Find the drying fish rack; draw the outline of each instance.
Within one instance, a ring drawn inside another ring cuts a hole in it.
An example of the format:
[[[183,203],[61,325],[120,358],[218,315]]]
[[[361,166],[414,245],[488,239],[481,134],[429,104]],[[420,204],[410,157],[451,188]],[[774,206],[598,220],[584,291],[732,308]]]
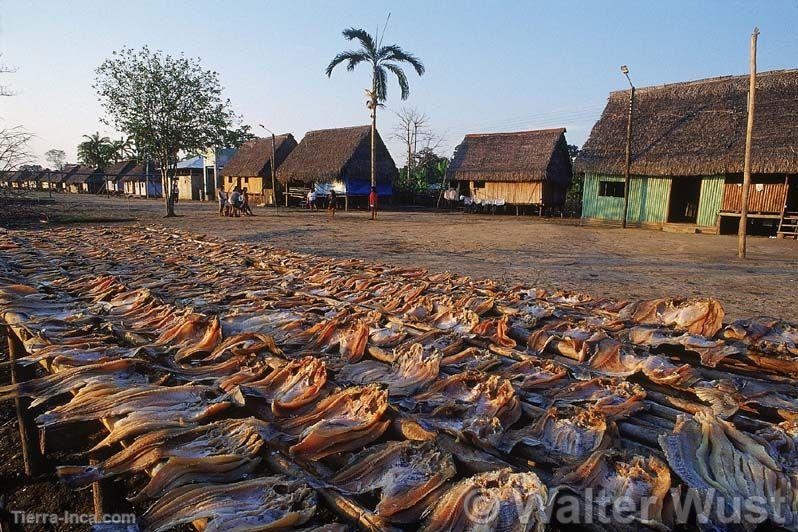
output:
[[[19,429],[25,474],[30,477],[35,477],[45,472],[44,437],[39,437],[37,428],[32,418],[28,405],[31,401],[21,397],[15,399],[15,410]],[[329,488],[317,487],[316,490],[329,506],[340,516],[346,520],[356,524],[362,530],[374,531],[391,530],[389,526],[355,501]],[[24,382],[30,378],[32,373],[27,368],[21,372],[15,361],[28,355],[21,339],[25,336],[25,332],[10,324],[5,324],[4,328],[6,332],[10,362],[10,370],[12,383]],[[277,451],[271,451],[266,459],[267,464],[277,473],[297,478],[306,478],[309,474]],[[107,514],[103,486],[104,480],[92,482],[92,494],[95,518],[99,521]],[[114,419],[100,418],[101,422],[108,432],[113,431]],[[208,523],[205,519],[192,522],[193,526],[198,532],[202,532]],[[45,370],[57,372],[57,368],[43,362],[39,363]],[[126,446],[124,440],[121,445]]]
[[[681,367],[690,377],[707,381],[746,379],[779,385],[780,396],[767,404],[752,402],[760,412],[767,410],[768,418],[772,420],[775,402],[789,412],[798,405],[798,393],[783,391],[793,385],[794,367],[781,372],[777,367],[780,354],[789,352],[788,338],[780,345],[777,333],[770,333],[778,339],[768,344],[757,344],[755,338],[746,337],[747,331],[762,325],[755,322],[745,322],[730,326],[731,333],[736,334],[734,347],[710,362],[703,361],[704,355],[709,359],[728,346],[722,341],[712,342],[706,338],[707,345],[691,345],[688,340],[700,343],[701,334],[684,341],[685,329],[679,330],[679,324],[662,323],[661,314],[648,315],[634,307],[628,321],[664,328],[675,333],[660,344],[641,344],[663,355],[665,361],[690,363]],[[665,457],[659,448],[659,436],[669,433],[684,416],[712,411],[718,405],[697,400],[688,393],[691,389],[682,382],[675,387],[664,377],[661,382],[652,382],[646,375],[637,380],[645,384],[644,415],[621,417],[615,423],[625,449],[645,455]],[[538,346],[531,336],[512,329],[501,332],[494,329],[485,334],[465,335],[462,344],[514,361],[522,362],[530,359],[530,354],[514,347],[516,343],[526,342],[536,355],[559,364],[575,374],[602,375],[601,368],[591,367],[582,354],[573,351],[574,345],[585,346],[585,339],[572,338],[560,330],[552,330]],[[271,444],[266,462],[274,471],[302,479],[314,479],[317,491],[329,506],[346,521],[366,530],[386,530],[392,527],[355,499],[323,485],[318,479],[328,477],[331,471],[321,464],[296,463],[280,445]],[[452,446],[463,446],[463,453],[475,452],[488,459],[496,459],[520,470],[536,470],[546,482],[550,479],[550,467],[540,467],[541,454],[532,447],[521,444],[510,453],[499,453],[489,450],[472,448],[442,433]],[[36,427],[30,418],[25,398],[16,398],[16,407],[26,473],[32,476],[42,471],[43,461],[37,445]],[[26,332],[14,324],[7,324],[12,380],[16,382],[30,377],[26,369],[18,368],[14,361],[27,355],[22,340]],[[752,432],[772,427],[773,422],[736,410],[727,415],[741,429]],[[550,306],[560,305],[564,308],[577,308],[590,300],[570,295],[541,293],[536,299]],[[538,404],[533,394],[516,389],[525,416],[535,420],[546,414],[546,409]],[[103,494],[100,481],[92,484],[96,514],[103,514]],[[392,405],[391,415],[412,425],[418,420]],[[602,306],[600,316],[616,314],[621,306],[613,303]],[[422,323],[405,324],[422,336],[430,327]],[[325,296],[308,292],[293,291],[290,295],[300,295],[323,300]],[[792,326],[771,322],[774,331]],[[717,313],[716,303],[708,303],[708,313]],[[101,420],[109,431],[113,428],[113,420]],[[508,337],[513,339],[513,346],[501,345]],[[723,316],[719,316],[706,318],[719,324]],[[674,383],[680,378],[678,372],[670,372]],[[203,530],[205,522],[193,523],[198,530]],[[42,361],[48,371],[58,370]],[[538,334],[540,327],[533,325],[533,334]],[[714,336],[719,326],[706,336]],[[201,247],[205,242],[194,241]],[[375,310],[363,305],[369,311]]]

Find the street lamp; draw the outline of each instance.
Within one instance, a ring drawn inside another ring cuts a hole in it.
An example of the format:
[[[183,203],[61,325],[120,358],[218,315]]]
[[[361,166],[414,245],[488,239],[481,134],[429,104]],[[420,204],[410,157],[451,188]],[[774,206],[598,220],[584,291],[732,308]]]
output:
[[[631,88],[630,95],[627,122],[627,127],[625,151],[624,191],[624,204],[622,222],[622,228],[627,228],[627,221],[629,197],[630,181],[631,150],[631,146],[635,93],[635,86],[633,85],[629,76],[629,68],[625,65],[621,65],[620,70],[625,76]]]
[[[275,134],[270,130],[261,124],[257,124],[264,130],[271,134],[271,141],[272,155],[270,164],[271,170],[272,185],[273,201],[273,205],[276,213],[277,206],[276,187],[276,179],[275,177],[276,173],[275,142]]]

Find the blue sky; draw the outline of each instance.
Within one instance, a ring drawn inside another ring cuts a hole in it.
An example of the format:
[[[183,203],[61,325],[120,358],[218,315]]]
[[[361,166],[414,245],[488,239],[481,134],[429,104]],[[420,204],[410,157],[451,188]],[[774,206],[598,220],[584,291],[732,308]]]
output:
[[[323,70],[335,53],[348,46],[340,31],[351,25],[373,31],[391,13],[385,44],[394,42],[422,57],[428,72],[422,77],[410,75],[411,97],[402,103],[397,85],[391,84],[386,108],[379,117],[378,127],[385,138],[396,121],[392,111],[409,104],[428,114],[433,128],[446,137],[442,151],[448,156],[465,133],[567,127],[569,143],[583,144],[610,91],[627,87],[618,65],[627,64],[637,87],[747,72],[749,35],[756,24],[760,27],[759,69],[798,68],[798,0],[726,1],[468,2],[293,1],[289,2],[238,1],[234,2],[143,0],[125,2],[1,0],[0,5],[0,51],[4,63],[17,67],[17,73],[2,76],[2,84],[11,85],[18,95],[0,100],[0,115],[5,125],[22,125],[37,135],[33,148],[38,157],[50,148],[62,148],[74,161],[76,145],[87,132],[115,133],[99,121],[101,111],[91,86],[96,66],[116,48],[144,46],[201,58],[205,66],[218,71],[227,95],[248,124],[263,123],[277,132],[292,132],[299,141],[307,130],[368,123],[362,90],[369,85],[367,69],[336,71],[329,80]],[[405,163],[399,143],[388,142],[397,164]]]

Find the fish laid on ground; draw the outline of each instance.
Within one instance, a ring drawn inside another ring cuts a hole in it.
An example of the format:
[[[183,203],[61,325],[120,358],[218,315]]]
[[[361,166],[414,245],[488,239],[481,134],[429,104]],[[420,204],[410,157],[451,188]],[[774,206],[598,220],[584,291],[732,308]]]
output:
[[[749,435],[735,428],[733,424],[706,413],[700,412],[691,417],[680,416],[671,434],[661,434],[659,441],[671,468],[688,486],[713,503],[704,507],[704,516],[719,529],[754,530],[760,510],[780,525],[790,530],[798,529],[798,516],[793,505],[798,495],[795,490],[793,476],[785,473],[781,465],[771,456],[767,447]],[[753,508],[746,505],[736,507],[741,513],[737,524],[729,524],[724,516],[733,515],[735,501],[755,500],[759,503]]]
[[[157,465],[149,483],[142,492],[151,498],[161,491],[191,482],[217,480],[213,476],[213,470],[224,475],[235,469],[242,473],[251,472],[260,460],[255,457],[264,443],[259,431],[261,422],[253,418],[243,419],[226,419],[205,425],[168,428],[147,433],[134,439],[130,445],[114,455],[96,465],[59,467],[56,471],[61,480],[74,487],[83,487],[102,479],[132,471],[144,471]]]
[[[0,401],[24,396],[36,398],[29,406],[34,407],[53,397],[77,390],[90,383],[102,383],[117,387],[138,386],[146,384],[147,380],[143,375],[134,371],[136,365],[143,361],[136,359],[123,359],[104,363],[81,366],[66,369],[32,380],[0,387]]]
[[[525,391],[549,390],[568,385],[568,371],[566,367],[553,361],[544,358],[540,358],[529,355],[522,361],[512,364],[498,374],[507,379],[514,385]]]
[[[517,342],[508,336],[508,316],[504,316],[499,318],[486,319],[471,329],[471,333],[484,337],[497,345],[508,348],[514,348]]]
[[[638,324],[650,324],[672,326],[690,333],[712,338],[723,326],[724,311],[720,303],[713,299],[685,299],[662,298],[652,300],[642,300],[628,304],[619,311],[619,318]]]
[[[305,460],[317,460],[333,454],[358,449],[378,438],[387,429],[391,422],[383,417],[388,406],[387,391],[375,385],[361,387],[357,386],[344,389],[320,401],[311,412],[285,421],[280,424],[281,428],[289,434],[298,437],[300,441],[289,448],[292,455]]]
[[[327,380],[327,373],[325,361],[311,356],[287,362],[281,367],[274,370],[263,379],[254,381],[240,387],[245,394],[257,396],[270,402],[272,414],[277,417],[285,417],[316,400],[319,396]]]
[[[418,414],[421,420],[433,427],[451,432],[458,436],[466,436],[478,444],[494,446],[498,444],[501,434],[519,419],[521,414],[520,402],[510,382],[497,376],[474,371],[470,371],[451,376],[434,382],[427,391],[404,400],[405,404]]]
[[[618,419],[627,417],[646,408],[642,400],[647,396],[645,390],[639,385],[626,381],[614,378],[599,377],[585,381],[579,381],[559,390],[551,396],[553,406],[559,406],[575,404],[586,406],[610,419]]]
[[[366,449],[352,458],[329,482],[346,492],[360,494],[380,490],[380,501],[376,507],[376,513],[394,522],[413,522],[427,507],[423,503],[431,493],[437,490],[449,479],[456,475],[455,465],[450,454],[437,448],[433,441],[415,442],[407,441],[391,442]]]
[[[184,409],[204,403],[215,394],[216,390],[212,387],[192,385],[170,387],[150,385],[128,388],[113,388],[110,393],[104,393],[101,397],[83,387],[68,403],[54,408],[37,417],[36,422],[43,428],[73,422],[84,421],[117,416],[122,416],[133,413],[139,415],[154,414],[171,409]]]
[[[253,479],[231,484],[204,484],[193,486],[185,486],[168,492],[141,516],[147,531],[158,532],[202,519],[209,519],[204,532],[229,532],[279,530],[290,530],[307,522],[316,511],[317,498],[314,490],[301,481],[282,476],[273,476]]]
[[[583,460],[595,451],[609,446],[613,438],[612,426],[605,416],[596,411],[578,407],[549,408],[533,425],[507,432],[502,438],[499,446],[501,450],[508,452],[519,443],[523,442],[535,457],[536,461],[560,465]]]
[[[486,349],[481,349],[473,346],[458,350],[452,354],[447,354],[441,360],[440,365],[451,371],[458,371],[458,372],[471,370],[488,371],[501,364],[501,358],[496,354]]]
[[[543,531],[545,524],[544,515],[548,497],[547,488],[533,472],[514,473],[510,468],[474,475],[451,487],[439,500],[430,514],[423,530],[427,532],[497,531],[510,532]]]
[[[344,366],[338,373],[335,378],[342,382],[357,384],[381,383],[386,385],[391,396],[407,396],[415,393],[427,386],[437,378],[440,368],[441,356],[437,353],[425,353],[424,346],[416,342],[399,354],[391,365],[371,360],[364,361]]]
[[[686,350],[699,354],[702,365],[709,367],[716,367],[719,362],[726,358],[741,353],[740,349],[735,346],[726,344],[723,340],[712,340],[702,336],[685,333],[676,336],[666,329],[642,326],[638,326],[628,329],[625,333],[626,337],[634,344],[655,348],[663,345],[674,346],[680,346]]]
[[[192,313],[162,332],[160,336],[150,345],[154,347],[167,347],[171,350],[176,348],[175,361],[185,360],[197,354],[211,353],[221,341],[221,329],[219,319],[215,317],[207,317],[200,314]]]
[[[631,507],[633,514],[627,514],[627,523],[612,523],[612,530],[624,530],[635,531],[640,529],[642,525],[657,530],[669,530],[670,526],[663,523],[663,505],[671,487],[671,476],[667,465],[658,458],[652,455],[646,457],[619,450],[602,450],[594,453],[580,465],[558,469],[552,480],[552,484],[558,486],[567,486],[585,497],[594,506],[588,509],[595,516],[614,515],[611,506],[617,501],[623,500],[626,507]],[[586,522],[599,522],[597,518]]]
[[[704,381],[694,387],[693,392],[703,401],[710,404],[713,413],[725,419],[730,417],[740,409],[746,410],[750,412],[757,412],[757,407],[764,409],[772,409],[784,419],[798,419],[798,399],[790,396],[783,392],[795,392],[795,387],[737,377],[715,381]]]

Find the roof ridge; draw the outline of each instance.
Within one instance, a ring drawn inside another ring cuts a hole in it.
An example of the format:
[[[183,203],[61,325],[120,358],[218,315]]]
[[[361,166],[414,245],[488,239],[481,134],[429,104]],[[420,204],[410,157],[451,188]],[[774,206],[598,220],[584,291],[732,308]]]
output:
[[[652,85],[641,87],[635,87],[635,92],[637,93],[653,91],[672,88],[680,88],[707,84],[746,80],[749,78],[750,74],[742,74],[738,75],[732,75],[718,76],[700,79]],[[798,74],[798,69],[782,69],[776,70],[757,72],[757,79],[767,77],[788,74]],[[622,89],[611,91],[609,95],[610,98],[620,95],[624,95],[629,93],[629,89]]]
[[[563,133],[567,132],[566,128],[561,127],[559,128],[550,128],[534,130],[530,130],[509,132],[500,132],[478,133],[469,133],[464,136],[467,137],[471,137],[471,138],[492,136],[505,135],[520,135],[532,133],[555,133],[553,132]]]

